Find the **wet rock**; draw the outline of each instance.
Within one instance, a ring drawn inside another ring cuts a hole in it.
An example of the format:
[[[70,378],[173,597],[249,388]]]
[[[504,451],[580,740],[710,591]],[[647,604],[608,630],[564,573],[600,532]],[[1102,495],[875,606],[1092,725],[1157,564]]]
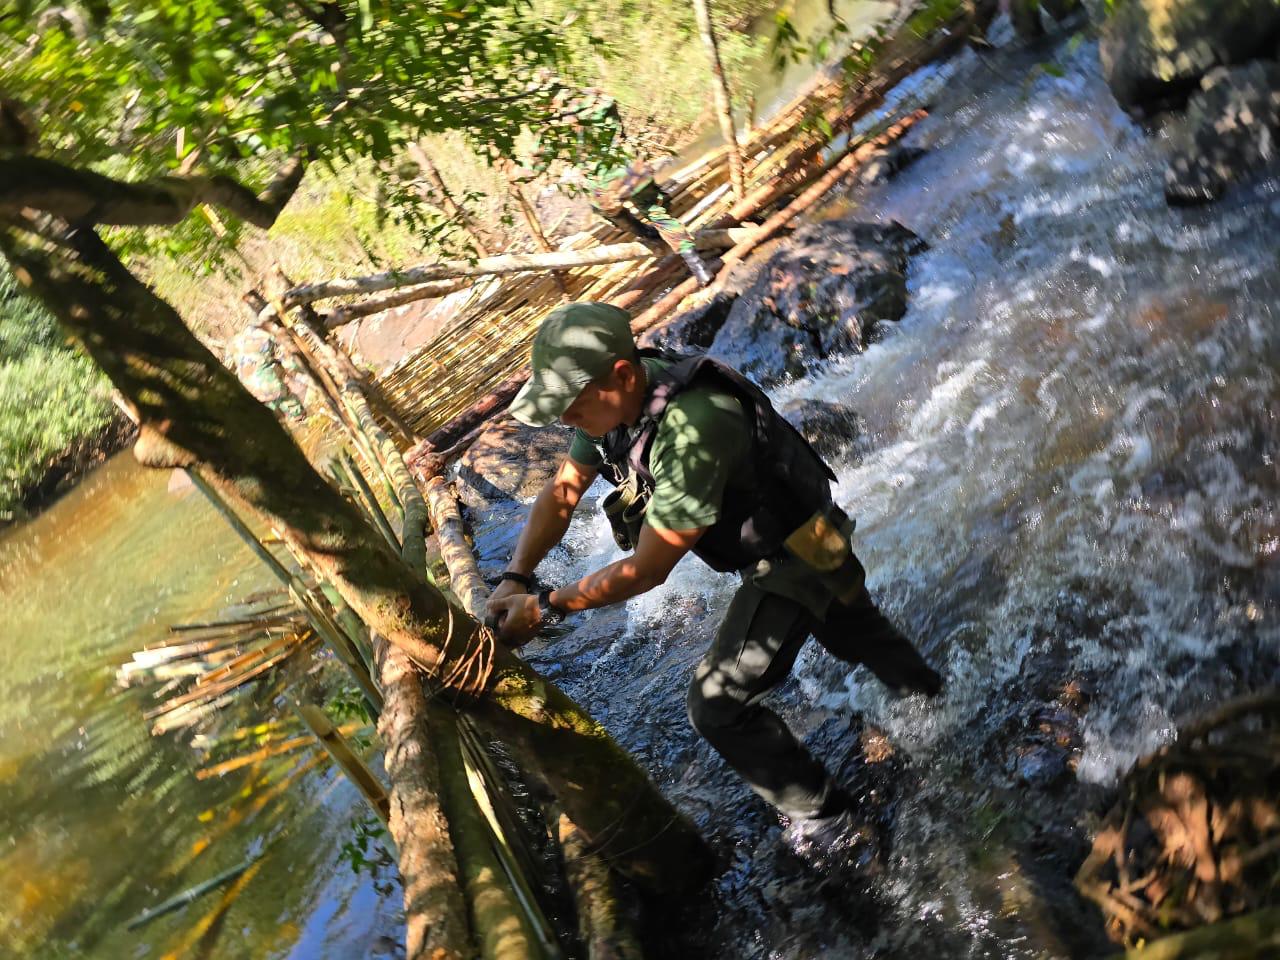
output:
[[[1036,745],[1020,749],[1014,763],[1014,775],[1023,785],[1044,789],[1052,786],[1068,775],[1067,753],[1059,748],[1043,745]]]
[[[1185,116],[1176,126],[1171,137],[1171,155],[1165,174],[1165,194],[1171,204],[1184,205],[1208,202],[1218,197],[1231,182],[1275,159],[1277,137],[1280,133],[1280,65],[1262,60],[1233,68],[1216,68],[1203,78],[1200,91],[1190,98]]]
[[[573,433],[570,428],[554,425],[543,428],[528,427],[505,415],[494,420],[460,459],[456,481],[459,498],[471,509],[483,508],[500,499],[528,500],[533,498],[554,472],[569,448]]]
[[[908,257],[925,246],[917,236],[897,223],[879,224],[834,220],[805,227],[786,243],[760,268],[749,288],[735,301],[708,352],[766,387],[788,378],[801,376],[827,357],[862,349],[878,322],[899,320],[907,308],[906,272]]]
[[[853,410],[839,404],[811,399],[799,399],[786,404],[780,411],[781,415],[797,429],[823,458],[831,460],[847,452],[859,439],[861,432],[861,421]]]
[[[928,152],[923,148],[896,144],[891,147],[879,151],[871,156],[858,176],[863,184],[873,184],[887,182]]]
[[[725,322],[741,291],[727,291],[718,292],[708,303],[698,306],[679,314],[670,321],[648,331],[638,339],[638,346],[662,349],[682,353],[700,352],[708,349]]]
[[[1201,77],[1217,66],[1239,64],[1259,56],[1272,55],[1280,34],[1280,5],[1272,0],[1116,0],[1111,15],[1103,27],[1099,50],[1103,72],[1120,106],[1129,112],[1148,113],[1180,102],[1195,89]]]
[[[1046,34],[1045,16],[1060,22],[1078,11],[1081,7],[1079,0],[1009,0],[1009,15],[1015,31],[1022,40],[1034,40]]]

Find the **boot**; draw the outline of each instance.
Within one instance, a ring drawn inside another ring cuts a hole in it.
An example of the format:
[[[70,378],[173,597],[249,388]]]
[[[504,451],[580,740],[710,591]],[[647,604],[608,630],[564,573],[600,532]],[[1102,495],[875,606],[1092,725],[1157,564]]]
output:
[[[679,253],[681,257],[692,275],[701,287],[709,287],[713,281],[713,276],[696,252],[692,251]]]

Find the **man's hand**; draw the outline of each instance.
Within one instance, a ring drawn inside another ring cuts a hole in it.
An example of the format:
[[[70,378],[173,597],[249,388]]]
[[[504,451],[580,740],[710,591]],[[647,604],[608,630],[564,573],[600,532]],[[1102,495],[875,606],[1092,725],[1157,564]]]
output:
[[[502,580],[492,591],[486,605],[486,613],[483,621],[494,630],[499,629],[505,616],[505,611],[500,612],[496,603],[512,596],[526,595],[528,591],[519,583],[511,580]]]
[[[541,627],[542,615],[537,596],[523,592],[498,598],[496,590],[487,605],[488,620],[492,622],[496,619],[496,628],[499,639],[509,646],[516,647],[526,643],[537,635]]]

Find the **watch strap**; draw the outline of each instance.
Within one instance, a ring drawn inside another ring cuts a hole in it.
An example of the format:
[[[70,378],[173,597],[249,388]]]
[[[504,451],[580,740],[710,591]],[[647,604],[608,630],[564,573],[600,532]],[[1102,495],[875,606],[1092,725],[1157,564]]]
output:
[[[537,599],[541,614],[541,622],[545,625],[562,623],[567,615],[567,611],[553,604],[550,598],[553,590],[549,588],[543,590],[537,595]]]
[[[522,586],[528,591],[532,591],[534,587],[534,580],[532,576],[519,573],[515,571],[507,570],[502,573],[499,578],[499,582],[506,581],[516,582]]]

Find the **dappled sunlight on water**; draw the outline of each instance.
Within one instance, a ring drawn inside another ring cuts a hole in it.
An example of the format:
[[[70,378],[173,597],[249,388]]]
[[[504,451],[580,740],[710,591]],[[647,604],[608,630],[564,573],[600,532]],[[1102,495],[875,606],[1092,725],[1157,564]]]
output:
[[[151,704],[142,691],[116,688],[115,669],[136,650],[165,636],[170,623],[200,620],[267,585],[267,573],[195,491],[167,493],[165,474],[140,469],[127,453],[106,464],[42,515],[0,537],[0,606],[6,617],[0,676],[0,955],[38,958],[159,956],[167,952],[234,958],[393,955],[399,903],[336,861],[339,848],[350,836],[349,818],[364,813],[354,789],[331,772],[298,768],[295,756],[202,782],[194,775],[203,758],[179,736],[151,737],[143,713]],[[130,918],[262,850],[266,851],[240,895],[201,932],[197,922],[219,906],[221,890],[136,931],[125,930]],[[228,720],[255,724],[270,712],[269,697],[230,710]]]

